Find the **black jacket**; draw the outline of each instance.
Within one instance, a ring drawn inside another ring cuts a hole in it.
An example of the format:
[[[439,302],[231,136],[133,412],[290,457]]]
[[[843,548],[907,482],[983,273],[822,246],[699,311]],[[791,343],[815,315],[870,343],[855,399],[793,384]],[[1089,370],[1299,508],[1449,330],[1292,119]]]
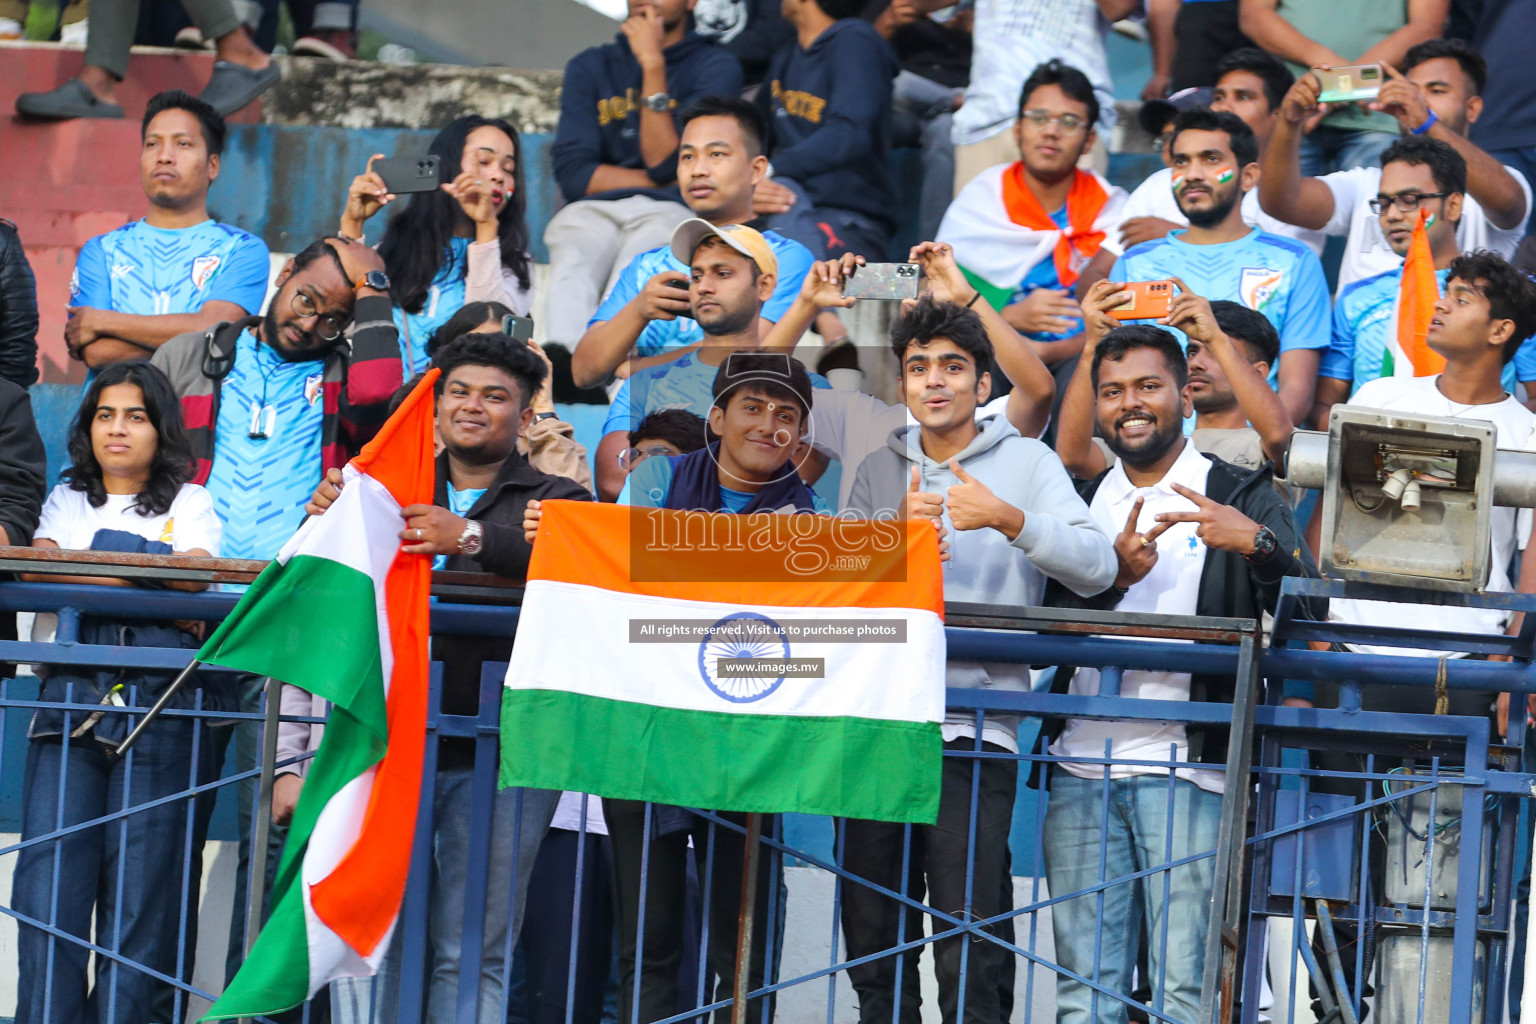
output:
[[[1255,565],[1237,553],[1208,549],[1197,595],[1195,615],[1259,619],[1276,608],[1282,579],[1288,576],[1318,577],[1315,563],[1296,529],[1290,509],[1274,489],[1271,463],[1247,472],[1208,454],[1211,464],[1205,494],[1213,500],[1233,506],[1254,521],[1273,530],[1279,543],[1275,553],[1266,563]],[[1230,730],[1226,727],[1191,727],[1188,731],[1190,760],[1208,763],[1225,763]],[[1050,580],[1044,599],[1047,606],[1111,610],[1119,603],[1120,593],[1112,588],[1085,599]],[[1231,704],[1235,693],[1234,677],[1195,674],[1191,682],[1191,700]],[[1059,666],[1052,684],[1052,692],[1067,693],[1077,667]],[[1091,481],[1078,483],[1084,501],[1091,503],[1108,470]],[[1046,721],[1043,732],[1054,741],[1065,723],[1059,719]],[[1326,602],[1312,602],[1309,614],[1326,618]]]
[[[15,225],[0,218],[0,377],[26,388],[38,380],[36,335],[39,323],[35,280]]]
[[[476,556],[457,555],[449,557],[444,567],[448,571],[488,573],[519,581],[525,578],[532,550],[523,533],[523,516],[529,500],[592,500],[592,494],[570,479],[541,473],[514,450],[491,486],[470,509],[467,517],[482,524],[482,551]],[[509,661],[513,638],[435,636],[434,641],[443,662],[441,711],[446,714],[477,715],[482,662]],[[464,768],[473,766],[474,740],[447,738],[440,741],[439,767]],[[439,456],[434,504],[447,508],[448,461],[446,454]]]
[[[44,447],[37,429],[28,392],[0,377],[0,521],[10,545],[27,546],[31,544],[46,493],[46,460]],[[0,640],[13,640],[17,637],[15,613],[0,613]],[[0,667],[0,677],[9,678],[14,672],[14,666]]]

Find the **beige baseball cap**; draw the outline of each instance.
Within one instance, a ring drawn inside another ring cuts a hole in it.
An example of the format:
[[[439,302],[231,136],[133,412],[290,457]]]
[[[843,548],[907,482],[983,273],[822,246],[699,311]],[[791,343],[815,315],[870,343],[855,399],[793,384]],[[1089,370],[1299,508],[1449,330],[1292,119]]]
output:
[[[670,248],[675,258],[685,265],[691,264],[693,253],[706,237],[716,236],[732,248],[753,261],[762,274],[777,275],[777,259],[767,239],[757,230],[742,224],[715,225],[701,218],[691,218],[682,222],[675,230],[671,238]]]

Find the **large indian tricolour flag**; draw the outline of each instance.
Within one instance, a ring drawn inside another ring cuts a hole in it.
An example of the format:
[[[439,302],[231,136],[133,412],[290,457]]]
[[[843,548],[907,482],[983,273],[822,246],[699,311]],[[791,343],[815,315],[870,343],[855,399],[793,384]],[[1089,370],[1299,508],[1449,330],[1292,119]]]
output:
[[[273,1014],[300,1004],[333,979],[375,974],[397,919],[409,865],[422,771],[427,706],[430,556],[401,554],[402,506],[433,501],[433,369],[346,470],[343,491],[324,516],[309,518],[257,580],[197,657],[205,662],[265,675],[301,687],[333,702],[323,740],[307,773],[274,884],[272,912],[250,955],[205,1020]]]
[[[945,689],[942,577],[935,531],[927,521],[872,523],[802,515],[739,516],[620,507],[581,501],[545,504],[503,696],[500,783],[729,811],[809,813],[932,824],[938,809]]]

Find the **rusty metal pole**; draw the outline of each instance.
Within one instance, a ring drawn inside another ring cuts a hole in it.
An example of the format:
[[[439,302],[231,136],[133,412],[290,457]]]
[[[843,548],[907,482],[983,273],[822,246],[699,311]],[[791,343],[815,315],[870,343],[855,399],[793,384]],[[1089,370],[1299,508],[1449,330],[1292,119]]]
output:
[[[735,1024],[746,1024],[747,1006],[747,994],[751,988],[750,967],[753,949],[753,934],[756,912],[756,878],[762,827],[761,814],[749,813],[747,818],[746,843],[743,856],[743,872],[731,1022]]]

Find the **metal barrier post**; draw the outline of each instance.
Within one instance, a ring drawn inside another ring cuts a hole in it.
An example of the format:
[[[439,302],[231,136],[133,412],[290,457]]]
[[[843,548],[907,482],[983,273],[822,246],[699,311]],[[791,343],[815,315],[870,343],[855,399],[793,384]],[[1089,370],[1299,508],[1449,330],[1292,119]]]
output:
[[[747,995],[751,988],[750,964],[753,952],[753,933],[756,911],[757,870],[762,829],[761,813],[748,813],[743,860],[743,875],[732,1009],[732,1024],[745,1024],[748,1004]],[[764,951],[765,964],[770,954]]]

